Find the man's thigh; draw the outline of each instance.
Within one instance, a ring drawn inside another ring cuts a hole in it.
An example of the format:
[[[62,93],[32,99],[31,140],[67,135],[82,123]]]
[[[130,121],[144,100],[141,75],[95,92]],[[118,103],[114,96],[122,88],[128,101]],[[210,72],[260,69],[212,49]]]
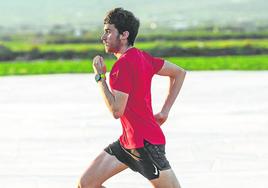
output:
[[[116,157],[111,155],[104,151],[103,150],[90,165],[87,169],[82,176],[80,181],[79,183],[83,185],[85,187],[89,185],[100,185],[108,179],[114,175],[126,169],[128,167],[127,166],[119,161]]]
[[[160,174],[159,178],[151,180],[150,181],[155,188],[180,188],[180,185],[177,179],[175,174],[172,169],[170,169],[166,170],[160,171]]]

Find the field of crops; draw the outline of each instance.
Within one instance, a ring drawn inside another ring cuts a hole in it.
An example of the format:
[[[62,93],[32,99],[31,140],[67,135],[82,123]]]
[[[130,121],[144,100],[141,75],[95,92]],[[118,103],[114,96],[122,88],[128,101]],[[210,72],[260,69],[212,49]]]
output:
[[[145,50],[153,55],[162,57],[182,67],[187,70],[268,70],[268,34],[263,32],[252,34],[237,34],[239,33],[216,35],[210,34],[204,32],[196,33],[190,31],[187,33],[182,33],[178,34],[174,33],[145,35],[137,40],[135,47]],[[81,38],[76,39],[67,37],[46,36],[40,39],[34,36],[18,37],[11,36],[6,40],[0,40],[0,75],[17,75],[40,74],[73,73],[87,73],[92,72],[91,61],[92,57],[99,54],[104,55],[106,59],[107,67],[109,71],[115,60],[111,56],[105,56],[104,49],[102,44],[97,37]]]
[[[260,48],[264,48],[268,49],[268,39],[229,39],[227,40],[202,40],[198,41],[194,40],[180,41],[167,41],[163,40],[146,42],[137,42],[135,45],[136,47],[144,50],[148,50],[154,48],[160,48],[160,49],[173,47],[190,48],[208,48],[212,49],[223,48],[240,48],[245,47]],[[0,44],[6,47],[15,52],[20,51],[29,51],[33,49],[37,49],[42,52],[55,51],[64,51],[69,50],[78,51],[101,50],[105,49],[101,43],[81,43],[75,44],[77,43],[58,44],[36,43],[17,42],[11,41],[13,42],[0,42]]]

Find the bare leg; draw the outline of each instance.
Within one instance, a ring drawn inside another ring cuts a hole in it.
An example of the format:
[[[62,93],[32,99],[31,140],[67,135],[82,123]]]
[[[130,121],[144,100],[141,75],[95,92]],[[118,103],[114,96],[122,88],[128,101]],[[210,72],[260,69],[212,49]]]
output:
[[[172,169],[167,170],[161,171],[160,170],[160,174],[159,178],[155,179],[154,179],[150,181],[154,187],[155,188],[181,188],[179,183],[177,179],[175,174]]]
[[[111,155],[104,151],[100,153],[100,154],[92,163],[84,173],[81,178],[79,183],[78,188],[103,188],[102,183],[114,175],[126,169],[128,167],[127,166],[119,161],[116,157]]]

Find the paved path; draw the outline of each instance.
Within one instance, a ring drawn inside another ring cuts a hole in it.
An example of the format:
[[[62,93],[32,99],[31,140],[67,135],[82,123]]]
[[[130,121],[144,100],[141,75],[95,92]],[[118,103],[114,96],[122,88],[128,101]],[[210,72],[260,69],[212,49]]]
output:
[[[31,76],[15,77],[0,77],[0,188],[75,188],[77,180],[84,170],[99,152],[108,144],[117,138],[121,133],[121,127],[118,120],[114,120],[106,108],[92,75],[78,74],[70,75]],[[167,140],[167,155],[183,188],[253,188],[268,188],[268,72],[241,72],[223,71],[221,72],[189,72],[181,93],[170,115],[168,122],[163,127]],[[127,170],[107,181],[105,185],[110,188],[141,188],[150,187],[149,183],[138,174]],[[153,81],[153,106],[156,112],[160,108],[166,94],[168,79],[159,77],[155,77]]]

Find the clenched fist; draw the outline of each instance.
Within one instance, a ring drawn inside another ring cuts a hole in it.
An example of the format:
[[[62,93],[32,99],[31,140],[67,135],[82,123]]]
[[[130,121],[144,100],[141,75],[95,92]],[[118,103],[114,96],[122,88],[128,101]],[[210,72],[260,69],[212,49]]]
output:
[[[92,63],[93,69],[95,74],[105,74],[106,72],[106,64],[105,66],[104,61],[103,57],[102,57],[98,55],[97,56],[93,58],[93,65]]]
[[[167,120],[168,116],[168,114],[166,113],[160,112],[154,115],[156,121],[160,126]]]

